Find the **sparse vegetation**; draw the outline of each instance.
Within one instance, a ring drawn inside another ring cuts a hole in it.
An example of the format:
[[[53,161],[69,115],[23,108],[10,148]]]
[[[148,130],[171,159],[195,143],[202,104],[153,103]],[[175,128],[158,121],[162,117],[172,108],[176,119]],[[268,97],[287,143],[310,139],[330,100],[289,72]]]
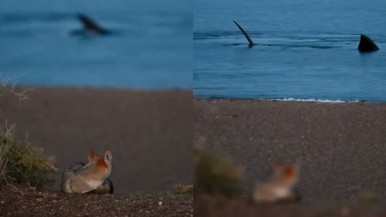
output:
[[[180,198],[181,202],[183,202],[187,204],[191,204],[193,199],[193,185],[189,185],[177,184],[177,186],[176,184],[172,190],[172,194],[176,197]]]
[[[174,186],[173,192],[176,194],[193,194],[193,185],[188,185],[178,184]]]
[[[381,200],[380,196],[376,194],[368,192],[362,192],[357,195],[357,202],[362,205],[371,205],[378,204]]]
[[[230,197],[239,195],[242,191],[241,183],[243,179],[243,175],[242,171],[238,168],[231,162],[227,159],[221,158],[207,151],[200,149],[195,148],[194,151],[194,181],[195,189],[200,192],[213,193],[218,193]]]
[[[53,157],[47,157],[43,155],[43,150],[25,141],[23,142],[17,141],[14,137],[15,129],[14,125],[9,126],[5,121],[0,127],[0,186],[6,186],[12,183],[21,183],[30,185],[39,188],[44,187],[53,183],[53,180],[49,178],[50,174],[55,172],[57,170],[54,166],[53,161],[54,161]],[[13,88],[8,89],[3,84],[0,88],[0,96],[6,92],[13,93],[22,100],[28,99],[24,92],[20,93],[15,92]]]

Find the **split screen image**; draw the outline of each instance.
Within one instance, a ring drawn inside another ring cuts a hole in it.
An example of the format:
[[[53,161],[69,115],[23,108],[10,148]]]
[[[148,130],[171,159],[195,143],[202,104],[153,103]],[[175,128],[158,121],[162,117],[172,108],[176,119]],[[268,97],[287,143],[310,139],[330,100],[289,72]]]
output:
[[[300,1],[165,0],[131,1],[73,0],[54,2],[47,0],[5,0],[0,2],[0,216],[244,216],[381,216],[385,214],[386,192],[386,80],[385,50],[386,42],[384,7],[386,3],[375,0],[366,3],[351,1]]]

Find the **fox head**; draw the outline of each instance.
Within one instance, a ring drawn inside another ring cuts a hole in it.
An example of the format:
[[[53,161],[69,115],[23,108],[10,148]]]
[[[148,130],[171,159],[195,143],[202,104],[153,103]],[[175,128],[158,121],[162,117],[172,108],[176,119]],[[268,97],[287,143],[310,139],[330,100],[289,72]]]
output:
[[[283,180],[284,181],[295,184],[295,183],[297,180],[299,171],[299,167],[298,163],[290,164],[284,164],[277,162],[273,164],[273,169],[276,177]]]
[[[97,165],[102,168],[111,169],[112,161],[112,155],[110,151],[107,151],[103,154],[105,155],[96,155],[93,151],[89,151],[88,158],[89,162],[95,162],[96,164]]]

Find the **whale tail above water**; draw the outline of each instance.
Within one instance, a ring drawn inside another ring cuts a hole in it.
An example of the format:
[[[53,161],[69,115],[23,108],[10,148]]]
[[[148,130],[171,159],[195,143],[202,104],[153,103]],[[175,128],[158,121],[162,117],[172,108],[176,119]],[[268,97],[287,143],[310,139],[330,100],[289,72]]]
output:
[[[246,38],[248,40],[249,44],[250,48],[251,47],[255,45],[254,43],[246,31],[235,21],[233,21],[235,24],[240,30]]]
[[[89,33],[101,35],[104,35],[109,33],[110,32],[100,26],[89,17],[83,14],[78,14],[77,17],[81,22],[83,24],[84,30],[82,30],[86,33]]]
[[[358,46],[358,47],[359,52],[371,52],[379,50],[379,48],[372,39],[370,39],[367,35],[361,34],[360,37],[360,42]]]

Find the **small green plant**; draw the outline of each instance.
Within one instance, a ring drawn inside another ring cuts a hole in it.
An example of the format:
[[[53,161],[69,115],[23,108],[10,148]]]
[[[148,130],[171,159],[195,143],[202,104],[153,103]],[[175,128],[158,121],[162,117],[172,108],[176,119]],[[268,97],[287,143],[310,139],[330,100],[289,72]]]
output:
[[[241,170],[228,160],[217,156],[201,149],[196,148],[194,151],[194,169],[195,189],[200,192],[213,193],[217,193],[222,194],[229,197],[236,196],[240,194],[242,189],[241,184],[243,177]]]
[[[193,185],[188,185],[178,184],[174,186],[173,191],[176,194],[193,194]]]
[[[379,195],[373,193],[367,192],[362,192],[357,195],[357,202],[362,205],[372,205],[376,204],[380,202],[380,198]]]
[[[193,185],[188,185],[178,184],[174,186],[171,192],[171,194],[175,197],[180,199],[180,201],[184,202],[187,204],[191,204],[193,199]]]
[[[53,184],[54,181],[49,176],[57,171],[53,163],[55,158],[51,157],[47,157],[43,155],[43,150],[27,142],[23,142],[17,141],[14,137],[14,126],[8,127],[6,122],[0,126],[0,187],[13,183],[18,183],[27,184],[35,187],[40,188]],[[5,93],[8,92],[17,96],[22,100],[28,99],[25,92],[17,93],[14,88],[9,88],[3,83],[0,87],[0,96]]]
[[[55,158],[51,157],[47,157],[43,155],[43,150],[27,142],[19,142],[15,140],[13,130],[9,130],[4,128],[0,128],[0,186],[4,186],[10,183],[21,183],[26,184],[40,188],[53,184],[53,180],[48,177],[57,170],[53,163]]]

